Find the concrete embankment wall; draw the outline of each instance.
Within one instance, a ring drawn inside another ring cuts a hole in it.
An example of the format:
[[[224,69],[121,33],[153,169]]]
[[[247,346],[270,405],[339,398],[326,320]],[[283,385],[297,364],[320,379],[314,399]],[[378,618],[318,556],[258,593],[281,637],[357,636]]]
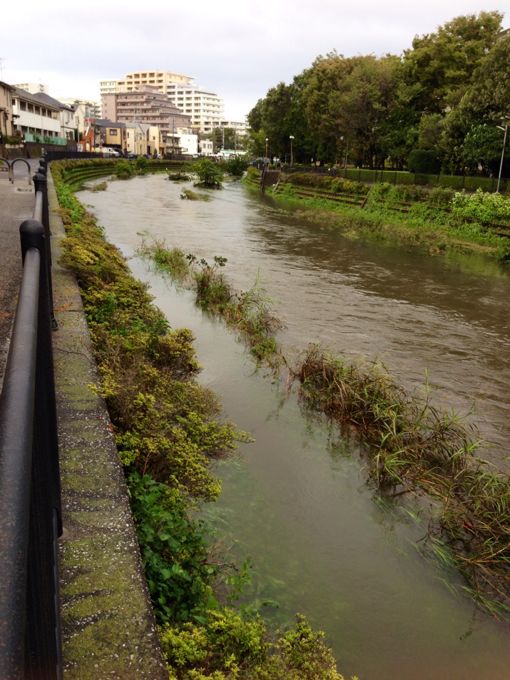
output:
[[[60,328],[53,334],[61,467],[64,533],[61,540],[60,559],[64,667],[64,677],[82,680],[106,678],[121,678],[125,680],[144,678],[158,679],[167,677],[159,646],[156,628],[143,575],[138,545],[132,519],[122,470],[118,461],[112,429],[104,403],[94,390],[98,377],[79,291],[74,275],[60,265],[61,242],[65,234],[52,181],[49,175],[49,191],[55,313]]]

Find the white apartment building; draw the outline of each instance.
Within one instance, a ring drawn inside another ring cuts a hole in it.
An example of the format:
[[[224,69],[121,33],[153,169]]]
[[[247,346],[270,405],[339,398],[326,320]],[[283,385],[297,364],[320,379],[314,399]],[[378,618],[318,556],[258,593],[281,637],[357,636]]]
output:
[[[139,90],[143,86],[149,85],[157,88],[159,92],[166,94],[175,106],[190,117],[193,128],[204,134],[211,132],[214,127],[219,127],[220,122],[224,116],[224,106],[222,98],[216,94],[201,88],[195,83],[194,79],[186,75],[163,71],[140,71],[127,74],[124,79],[115,81],[111,80],[100,81],[100,89],[101,95],[119,92],[130,92]]]
[[[234,130],[238,136],[244,136],[248,134],[248,124],[246,120],[242,121],[231,121],[221,120],[219,127],[222,128],[228,128]]]
[[[100,83],[100,93],[101,97],[105,94],[114,94],[121,91],[118,87],[119,80],[101,80]]]
[[[41,93],[48,94],[48,85],[41,83],[21,83],[19,84],[15,84],[14,87],[24,90],[32,94]]]

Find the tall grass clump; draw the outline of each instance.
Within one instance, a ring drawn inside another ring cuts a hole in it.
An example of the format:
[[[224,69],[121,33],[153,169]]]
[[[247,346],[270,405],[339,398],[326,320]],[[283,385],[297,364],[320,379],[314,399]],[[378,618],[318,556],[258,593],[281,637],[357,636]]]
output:
[[[207,312],[223,318],[226,323],[237,330],[247,343],[253,356],[260,361],[264,361],[275,368],[282,357],[277,345],[275,334],[282,324],[271,311],[271,302],[258,279],[250,290],[238,292],[233,289],[222,272],[227,262],[226,258],[216,255],[211,263],[204,258],[200,259],[191,254],[185,255],[182,250],[166,248],[163,243],[156,241],[151,244],[142,241],[139,251],[143,256],[151,258],[159,268],[165,271],[176,281],[183,283],[195,291],[197,305]]]
[[[427,493],[439,507],[438,515],[430,524],[436,546],[445,545],[452,564],[466,577],[474,597],[490,611],[508,615],[510,611],[510,478],[491,469],[489,464],[474,455],[479,445],[475,431],[463,424],[454,413],[441,413],[429,403],[428,398],[408,394],[394,382],[383,367],[377,364],[357,365],[323,352],[317,345],[311,345],[294,373],[300,384],[300,397],[307,408],[324,413],[343,428],[357,434],[365,445],[370,477],[380,490],[394,494],[409,492]]]

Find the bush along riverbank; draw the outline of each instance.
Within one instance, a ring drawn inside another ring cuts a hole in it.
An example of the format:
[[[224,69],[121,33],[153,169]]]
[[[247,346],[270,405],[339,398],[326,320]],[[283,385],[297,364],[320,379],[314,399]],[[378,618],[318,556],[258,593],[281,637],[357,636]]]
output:
[[[421,186],[393,185],[387,183],[365,184],[337,177],[307,173],[295,173],[282,176],[279,183],[266,191],[282,206],[297,211],[300,217],[321,226],[340,229],[347,238],[365,237],[424,249],[434,255],[455,251],[476,252],[501,261],[510,260],[510,199],[478,190],[473,194],[458,193],[446,188],[429,189]],[[247,186],[256,187],[258,171],[251,167],[245,180]]]
[[[240,303],[247,294],[233,292],[220,268],[225,264],[224,258],[216,258],[213,266],[186,255],[179,249],[167,249],[158,241],[151,245],[144,242],[139,250],[175,280],[195,288],[197,305],[221,318],[240,331],[256,359],[276,370],[285,367],[287,384],[297,382],[299,396],[305,409],[321,413],[336,423],[347,436],[356,436],[361,440],[368,464],[369,480],[381,494],[394,498],[407,494],[429,498],[435,507],[429,523],[428,546],[443,565],[456,568],[464,577],[467,584],[464,588],[476,602],[488,612],[501,618],[510,618],[510,477],[494,470],[490,464],[475,455],[479,447],[476,432],[452,413],[443,413],[432,406],[428,397],[408,393],[396,383],[380,364],[359,364],[331,355],[312,344],[295,365],[286,359],[274,336],[278,326],[270,321],[274,318],[267,304],[262,307],[261,323],[245,324]],[[252,351],[262,343],[259,334],[262,325],[265,352]]]
[[[220,407],[214,394],[195,381],[198,365],[189,330],[171,328],[159,310],[154,307],[145,286],[133,278],[121,253],[105,240],[102,229],[78,201],[63,177],[64,163],[51,164],[67,237],[64,242],[64,263],[74,271],[79,282],[101,380],[100,391],[106,401],[114,428],[120,458],[124,466],[149,590],[161,632],[162,646],[168,665],[170,679],[241,679],[342,680],[322,633],[313,631],[304,618],[298,615],[295,626],[277,634],[269,632],[261,616],[228,606],[216,595],[233,576],[224,574],[207,553],[204,525],[191,519],[190,512],[200,501],[216,499],[221,486],[210,470],[212,461],[234,449],[237,440],[247,438],[230,424],[219,420]]]

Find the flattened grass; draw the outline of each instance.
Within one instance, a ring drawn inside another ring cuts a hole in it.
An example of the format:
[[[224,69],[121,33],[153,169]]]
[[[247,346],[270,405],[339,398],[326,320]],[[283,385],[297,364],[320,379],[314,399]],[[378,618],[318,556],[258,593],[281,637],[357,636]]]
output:
[[[479,445],[475,431],[463,424],[455,414],[438,412],[428,401],[408,394],[396,384],[382,367],[377,365],[362,367],[328,355],[315,345],[311,345],[294,373],[300,384],[300,396],[306,407],[325,414],[341,426],[353,427],[367,446],[370,477],[378,488],[390,493],[425,492],[439,502],[439,516],[430,528],[436,550],[449,557],[449,563],[464,575],[476,600],[493,614],[510,615],[510,478],[490,468],[489,464],[474,455]]]

